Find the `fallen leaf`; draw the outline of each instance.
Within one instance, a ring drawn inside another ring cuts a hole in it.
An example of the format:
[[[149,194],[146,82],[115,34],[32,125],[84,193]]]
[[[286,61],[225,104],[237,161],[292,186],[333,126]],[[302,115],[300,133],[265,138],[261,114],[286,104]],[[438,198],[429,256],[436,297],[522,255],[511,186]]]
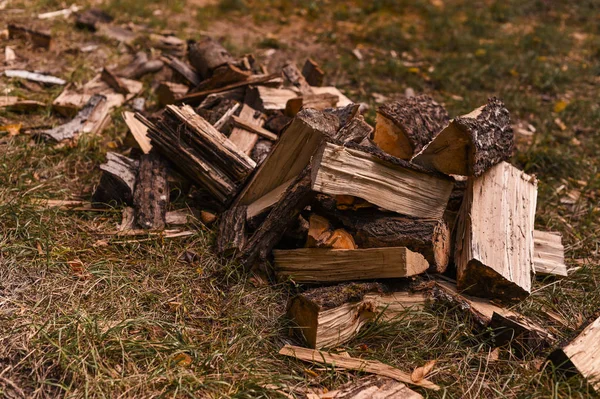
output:
[[[317,376],[318,378],[318,374],[315,371],[305,368],[304,367],[304,372],[309,375],[316,378]]]
[[[175,365],[181,367],[188,367],[192,364],[192,359],[188,354],[184,353],[180,353],[173,357],[172,362]]]
[[[87,279],[91,276],[89,272],[87,270],[84,264],[81,260],[77,259],[73,259],[75,260],[68,261],[68,264],[72,273],[73,274],[81,279]]]
[[[568,104],[569,103],[563,100],[559,100],[561,101],[556,102],[553,109],[555,113],[559,113],[562,112],[567,106]]]
[[[423,380],[431,371],[435,365],[437,361],[436,360],[432,360],[427,362],[424,366],[420,367],[418,367],[412,372],[411,376],[411,380],[415,383],[417,383]]]
[[[475,51],[475,55],[479,57],[482,56],[486,55],[486,50],[482,48],[480,48]]]
[[[487,359],[489,363],[492,363],[498,361],[500,352],[500,348],[499,347],[489,352]]]
[[[11,124],[0,126],[0,131],[4,131],[8,132],[9,136],[15,136],[19,134],[21,130],[22,126],[22,123],[18,123],[14,124]]]

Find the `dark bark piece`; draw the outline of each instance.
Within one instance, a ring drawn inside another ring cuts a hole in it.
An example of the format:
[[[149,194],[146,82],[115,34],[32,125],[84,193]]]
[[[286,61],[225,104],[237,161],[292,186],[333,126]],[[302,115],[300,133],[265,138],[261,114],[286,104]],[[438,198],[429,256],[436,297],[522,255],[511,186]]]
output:
[[[211,77],[201,82],[191,93],[195,92],[211,90],[246,80],[251,76],[250,72],[242,70],[232,64],[226,64],[215,69]]]
[[[162,58],[166,65],[167,65],[188,83],[194,87],[198,86],[202,80],[197,71],[187,64],[180,60],[171,56],[167,55]]]
[[[337,131],[336,135],[336,139],[344,143],[352,142],[357,143],[361,143],[364,139],[369,137],[373,131],[373,127],[368,124],[364,119],[362,115],[358,115],[357,117],[353,118],[346,124]]]
[[[184,57],[186,53],[186,42],[178,37],[171,35],[150,34],[149,38],[151,46],[160,50],[162,54],[169,54],[178,57]]]
[[[312,86],[319,87],[323,85],[324,77],[324,72],[314,60],[308,58],[305,63],[302,70],[302,74],[306,80],[309,85]]]
[[[169,104],[173,104],[176,100],[184,96],[188,92],[189,88],[187,85],[170,82],[161,82],[156,91],[158,101],[161,106],[165,106]]]
[[[154,73],[160,71],[164,66],[164,62],[158,59],[153,60],[149,60],[147,54],[141,51],[137,53],[132,61],[124,67],[119,69],[115,74],[121,77],[133,79],[137,79],[149,73]]]
[[[431,141],[449,122],[449,116],[444,108],[427,95],[420,95],[414,97],[404,98],[398,101],[380,106],[378,110],[377,121],[374,137],[374,141],[383,150],[397,157],[404,159],[409,159]]]
[[[100,205],[116,203],[117,205],[121,204],[125,204],[129,206],[133,205],[133,196],[139,165],[138,161],[129,158],[117,153],[109,152],[106,155],[106,163],[99,166],[103,172],[99,183],[92,197],[92,203]]]
[[[260,227],[254,233],[247,243],[239,258],[240,262],[245,268],[249,269],[258,261],[265,262],[274,246],[279,242],[287,228],[295,221],[301,211],[310,201],[312,197],[312,192],[310,188],[310,167],[306,167],[295,179],[286,190],[281,200],[276,204]]]
[[[252,150],[251,154],[251,158],[259,165],[265,160],[272,149],[274,144],[272,141],[264,139],[259,139]]]
[[[52,44],[51,36],[49,32],[44,32],[22,26],[17,25],[13,24],[9,24],[8,27],[9,39],[13,40],[18,38],[30,41],[33,47],[49,49],[51,48]]]
[[[302,93],[303,95],[308,94],[312,94],[312,90],[310,86],[300,71],[297,67],[294,62],[289,62],[283,66],[282,71],[286,79]]]
[[[196,112],[205,119],[218,130],[222,127],[239,107],[239,103],[234,100],[226,98],[221,98],[210,104],[210,107],[203,108],[199,107],[196,108]]]
[[[129,94],[129,89],[118,77],[105,67],[101,73],[101,79],[111,87],[115,92],[125,95]]]
[[[212,72],[217,68],[225,64],[234,62],[234,60],[230,53],[216,40],[210,37],[206,37],[199,41],[188,41],[188,58],[191,64],[198,72],[203,80],[212,76]]]
[[[229,256],[235,253],[242,251],[247,241],[246,232],[246,206],[237,206],[239,207],[234,207],[223,213],[219,225],[219,229],[216,244],[216,253],[221,256]]]
[[[95,8],[91,8],[81,13],[77,13],[75,26],[80,29],[87,29],[93,32],[97,31],[98,24],[109,23],[113,21],[113,17],[101,10]]]
[[[333,114],[338,117],[340,125],[339,127],[342,128],[359,115],[359,108],[360,108],[359,104],[351,103],[346,106],[342,107],[330,108],[324,110],[324,112]]]
[[[289,116],[295,116],[301,109],[309,109],[324,110],[333,107],[335,107],[339,100],[339,96],[329,93],[312,94],[308,93],[300,97],[296,97],[288,100],[285,109],[285,114]]]
[[[412,162],[435,169],[443,173],[458,175],[479,176],[496,164],[509,160],[512,155],[514,147],[514,136],[510,121],[510,116],[502,101],[492,96],[485,106],[479,108],[469,114],[456,118],[425,147],[413,157]]]
[[[42,138],[59,142],[64,140],[77,138],[82,131],[87,121],[89,120],[96,110],[102,108],[107,100],[105,96],[96,94],[91,97],[85,105],[70,122],[49,130],[47,130],[41,133]]]
[[[292,120],[294,119],[279,112],[276,112],[268,117],[265,123],[264,127],[278,135],[282,135],[281,134]]]
[[[169,198],[169,193],[167,177],[167,170],[165,162],[156,151],[152,151],[148,154],[142,155],[136,182],[133,201],[136,225],[141,228],[151,230],[159,230],[164,229],[166,222],[166,214]]]

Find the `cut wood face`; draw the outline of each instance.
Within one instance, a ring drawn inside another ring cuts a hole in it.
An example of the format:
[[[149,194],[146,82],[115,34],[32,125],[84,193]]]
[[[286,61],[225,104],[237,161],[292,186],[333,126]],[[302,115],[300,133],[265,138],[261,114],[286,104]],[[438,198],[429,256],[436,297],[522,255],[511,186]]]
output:
[[[452,189],[453,184],[450,180],[441,179],[431,175],[386,162],[371,154],[353,149],[326,143],[313,158],[312,167],[312,189],[318,192],[331,195],[351,195],[359,197],[382,208],[402,214],[422,218],[433,218],[438,219],[442,217]]]
[[[468,293],[485,297],[493,296],[509,300],[527,296],[531,290],[531,273],[533,269],[533,239],[534,223],[537,195],[537,182],[534,177],[527,175],[506,162],[502,162],[493,167],[481,176],[469,181],[459,219],[455,259],[458,275],[458,288]]]
[[[384,151],[398,158],[408,160],[412,157],[414,149],[403,131],[391,121],[382,115],[378,113],[376,117],[376,123],[373,141]]]
[[[425,166],[432,166],[435,170],[442,171],[447,174],[460,175],[464,176],[469,174],[468,166],[470,158],[472,160],[472,145],[470,136],[452,121],[432,142],[413,158],[412,162]]]
[[[534,233],[534,269],[536,274],[543,275],[554,275],[566,277],[567,275],[567,268],[564,262],[564,246],[562,245],[560,233],[535,230]]]
[[[273,250],[274,260],[277,273],[282,278],[289,278],[300,283],[313,283],[336,282],[382,278],[396,278],[413,276],[425,272],[429,265],[423,256],[408,250],[403,247],[391,247],[389,248],[373,248],[367,249],[345,250],[314,248],[307,248],[291,250]]]

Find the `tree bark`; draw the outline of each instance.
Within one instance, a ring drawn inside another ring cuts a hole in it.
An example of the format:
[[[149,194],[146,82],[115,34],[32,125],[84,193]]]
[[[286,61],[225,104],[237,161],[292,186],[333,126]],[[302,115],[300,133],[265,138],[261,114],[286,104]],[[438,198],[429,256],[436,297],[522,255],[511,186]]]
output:
[[[135,187],[133,203],[134,204],[136,224],[141,228],[151,230],[159,230],[164,229],[166,222],[166,214],[169,198],[169,194],[166,165],[162,158],[154,150],[148,154],[144,154],[141,159]]]

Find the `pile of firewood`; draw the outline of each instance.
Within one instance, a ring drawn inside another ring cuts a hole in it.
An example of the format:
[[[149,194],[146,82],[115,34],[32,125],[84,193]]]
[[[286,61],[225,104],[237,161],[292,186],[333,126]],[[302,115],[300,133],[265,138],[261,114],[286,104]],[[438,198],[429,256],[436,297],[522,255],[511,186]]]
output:
[[[109,152],[93,197],[94,206],[127,205],[119,232],[161,231],[173,224],[186,224],[192,216],[207,224],[219,219],[215,250],[218,255],[235,258],[241,266],[263,281],[292,281],[302,288],[289,302],[287,314],[299,339],[312,349],[339,347],[353,337],[365,324],[382,314],[387,319],[407,309],[423,307],[427,303],[454,305],[471,314],[477,326],[496,329],[496,345],[510,341],[527,352],[556,344],[552,333],[507,307],[529,295],[535,274],[567,276],[560,234],[534,230],[538,181],[508,163],[513,151],[513,136],[508,109],[496,97],[467,115],[451,118],[443,107],[427,95],[406,97],[379,107],[374,128],[363,119],[364,106],[352,102],[335,87],[323,87],[324,73],[310,58],[301,70],[291,61],[277,71],[269,71],[250,54],[236,59],[216,40],[189,41],[153,34],[150,38],[164,55],[154,60],[139,52],[127,66],[116,70],[105,69],[82,87],[67,86],[54,103],[55,110],[75,117],[69,123],[40,133],[48,141],[76,140],[81,134],[101,132],[112,110],[140,94],[142,83],[134,79],[153,72],[160,81],[153,85],[161,108],[150,114],[142,102],[134,102],[136,112],[122,115],[130,130],[128,156]],[[113,28],[102,13],[89,12],[78,15],[77,25],[122,39],[133,33]],[[168,212],[174,186],[187,195],[189,212]],[[582,374],[590,374],[567,346],[551,359],[569,358]],[[285,348],[281,354],[303,353],[302,360],[326,362],[324,355]],[[338,363],[360,369],[360,360],[336,357]],[[431,382],[404,381],[435,389]],[[369,365],[375,370],[386,365]]]

